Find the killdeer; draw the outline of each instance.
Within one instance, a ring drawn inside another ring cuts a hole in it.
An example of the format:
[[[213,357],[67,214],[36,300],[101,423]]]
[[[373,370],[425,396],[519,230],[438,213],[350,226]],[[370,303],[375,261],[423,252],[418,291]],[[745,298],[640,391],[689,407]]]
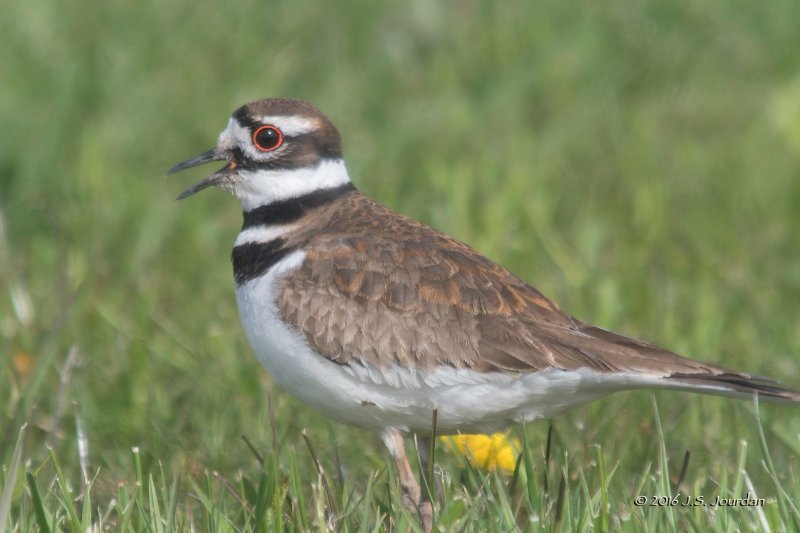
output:
[[[800,405],[800,394],[767,379],[691,359],[581,321],[564,312],[539,291],[463,243],[385,207],[357,191],[347,173],[337,129],[318,109],[299,100],[271,98],[246,104],[234,112],[215,147],[170,169],[169,174],[214,161],[227,161],[222,168],[180,194],[180,200],[212,185],[232,192],[241,203],[245,218],[232,252],[236,298],[244,330],[260,363],[287,391],[337,421],[377,431],[397,464],[406,503],[418,512],[426,528],[430,528],[430,509],[408,464],[403,437],[430,434],[433,410],[438,412],[437,431],[442,434],[495,432],[513,423],[547,418],[616,391],[646,388],[673,389],[746,398],[758,393],[762,398]]]

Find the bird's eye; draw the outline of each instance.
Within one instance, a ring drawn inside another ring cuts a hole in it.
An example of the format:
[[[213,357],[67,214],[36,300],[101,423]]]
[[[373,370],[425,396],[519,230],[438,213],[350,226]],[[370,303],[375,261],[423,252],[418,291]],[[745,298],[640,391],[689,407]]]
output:
[[[265,125],[256,129],[253,134],[253,141],[257,149],[267,152],[275,150],[283,144],[283,136],[280,130],[271,125]]]

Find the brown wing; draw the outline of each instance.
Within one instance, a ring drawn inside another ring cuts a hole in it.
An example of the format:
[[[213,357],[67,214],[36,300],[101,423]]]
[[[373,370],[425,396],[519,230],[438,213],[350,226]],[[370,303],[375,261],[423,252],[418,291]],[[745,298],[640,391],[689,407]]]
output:
[[[443,365],[480,371],[527,372],[549,368],[639,372],[658,377],[676,374],[730,375],[743,378],[750,377],[685,358],[642,342],[591,326],[570,317],[538,291],[466,245],[432,229],[382,207],[361,194],[353,194],[295,235],[294,244],[306,248],[306,262],[283,280],[278,302],[283,317],[299,329],[319,352],[337,363],[351,365],[361,360],[380,369],[394,363],[423,369]]]

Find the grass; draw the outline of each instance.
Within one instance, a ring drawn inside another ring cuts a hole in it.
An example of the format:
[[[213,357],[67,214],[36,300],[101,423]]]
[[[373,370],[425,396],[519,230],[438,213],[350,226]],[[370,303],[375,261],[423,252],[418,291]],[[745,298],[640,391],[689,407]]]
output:
[[[352,0],[341,2],[140,2],[124,5],[78,0],[72,3],[17,2],[0,21],[4,44],[0,51],[0,328],[0,529],[163,531],[181,530],[244,531],[325,529],[332,521],[345,532],[416,527],[401,504],[395,474],[376,436],[326,420],[289,397],[258,367],[239,327],[227,254],[241,220],[234,200],[210,191],[177,205],[172,199],[197,176],[160,177],[172,164],[211,146],[232,108],[268,94],[306,98],[321,107],[341,129],[350,173],[360,189],[396,209],[469,242],[582,318],[695,357],[799,384],[800,245],[800,40],[797,2],[698,4],[694,2],[467,2],[390,4]],[[514,429],[526,446],[517,474],[509,476],[472,469],[465,459],[438,449],[442,484],[436,525],[442,530],[682,530],[798,529],[800,421],[793,409],[679,394],[638,392],[615,395],[554,419],[549,463],[545,463],[547,423]],[[634,496],[742,497],[747,492],[766,499],[763,507],[635,507]],[[330,488],[329,497],[301,433],[306,427]],[[681,485],[675,487],[687,449],[691,456]]]

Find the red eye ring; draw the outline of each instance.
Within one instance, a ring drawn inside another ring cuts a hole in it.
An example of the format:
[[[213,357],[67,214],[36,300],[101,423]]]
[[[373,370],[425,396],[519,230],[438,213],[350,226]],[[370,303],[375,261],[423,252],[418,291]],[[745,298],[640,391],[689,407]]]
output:
[[[253,143],[258,150],[266,152],[272,151],[280,147],[283,143],[284,138],[282,132],[274,126],[270,125],[263,125],[256,129],[253,133],[252,137]]]

